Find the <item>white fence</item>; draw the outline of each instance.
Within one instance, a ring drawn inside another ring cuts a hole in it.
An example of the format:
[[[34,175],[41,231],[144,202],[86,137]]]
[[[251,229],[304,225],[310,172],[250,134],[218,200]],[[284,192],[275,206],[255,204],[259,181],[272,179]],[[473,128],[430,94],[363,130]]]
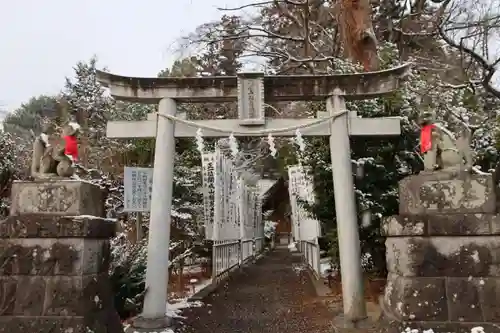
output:
[[[241,240],[241,259],[242,263],[243,263],[249,260],[248,259],[253,257],[255,252],[253,239],[248,239],[246,240]]]
[[[258,238],[243,240],[236,240],[230,241],[224,240],[214,241],[212,251],[212,280],[214,281],[229,274],[232,270],[256,258],[259,254],[263,252],[265,245],[265,239],[263,236]]]
[[[214,241],[212,251],[212,277],[214,278],[218,277],[227,272],[241,263],[240,259],[241,245],[239,241],[226,241]]]
[[[320,259],[320,250],[319,245],[317,241],[308,241],[302,240],[304,241],[300,241],[300,251],[303,255],[305,261],[314,274],[318,280],[321,276]]]
[[[262,252],[264,250],[265,244],[265,237],[263,236],[261,237],[257,237],[254,239],[255,243],[255,251],[258,253]]]

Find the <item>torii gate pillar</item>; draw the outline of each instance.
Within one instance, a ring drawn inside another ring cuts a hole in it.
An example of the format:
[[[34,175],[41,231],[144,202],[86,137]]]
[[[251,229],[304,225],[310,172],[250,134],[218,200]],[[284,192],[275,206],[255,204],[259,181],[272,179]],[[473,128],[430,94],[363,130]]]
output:
[[[334,189],[334,193],[339,251],[343,301],[344,325],[361,320],[366,318],[366,307],[364,297],[364,290],[362,274],[360,243],[358,228],[354,187],[352,172],[351,156],[348,127],[349,114],[346,113],[331,121],[331,132],[329,141]],[[342,110],[346,110],[345,101],[341,96],[340,91],[336,90],[333,95],[326,100],[327,111],[332,115]]]
[[[150,215],[150,230],[155,232],[148,232],[148,248],[146,278],[146,289],[152,292],[145,297],[142,315],[151,320],[160,321],[154,325],[160,327],[166,327],[168,318],[165,316],[167,300],[168,272],[171,220],[171,213],[173,185],[175,148],[174,125],[173,121],[165,117],[157,116],[157,131],[155,143],[155,156],[154,161],[152,193]],[[159,115],[175,116],[177,107],[174,99],[164,98],[158,103],[158,111]]]

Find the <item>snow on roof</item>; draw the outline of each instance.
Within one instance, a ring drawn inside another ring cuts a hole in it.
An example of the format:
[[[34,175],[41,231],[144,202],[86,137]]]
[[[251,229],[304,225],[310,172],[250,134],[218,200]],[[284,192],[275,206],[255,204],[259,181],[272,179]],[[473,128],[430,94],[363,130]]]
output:
[[[263,197],[269,190],[277,181],[278,180],[264,179],[260,179],[258,182],[259,192],[261,197]]]

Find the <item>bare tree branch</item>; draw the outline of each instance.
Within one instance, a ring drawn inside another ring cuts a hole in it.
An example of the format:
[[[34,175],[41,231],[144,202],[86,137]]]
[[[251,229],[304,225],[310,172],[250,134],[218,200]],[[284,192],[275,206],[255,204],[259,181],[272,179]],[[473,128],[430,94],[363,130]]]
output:
[[[492,86],[491,78],[496,74],[496,65],[500,62],[500,58],[499,58],[491,64],[486,58],[472,50],[472,49],[466,46],[463,39],[458,43],[448,36],[441,24],[438,29],[440,35],[447,44],[461,52],[465,53],[477,62],[482,68],[485,74],[484,78],[480,81],[484,88],[490,93],[496,97],[500,99],[500,90]]]

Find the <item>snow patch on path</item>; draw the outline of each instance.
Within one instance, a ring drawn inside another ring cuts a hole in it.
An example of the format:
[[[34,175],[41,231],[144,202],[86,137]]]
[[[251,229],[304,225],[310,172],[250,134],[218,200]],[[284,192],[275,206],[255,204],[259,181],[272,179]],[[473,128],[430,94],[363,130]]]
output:
[[[405,329],[406,330],[400,333],[421,333],[419,332],[426,333],[433,333],[435,332],[431,329],[421,331],[417,329],[411,329],[408,327]],[[471,328],[471,333],[485,333],[484,328],[480,326],[475,327]]]
[[[180,315],[180,314],[184,309],[196,307],[201,307],[205,304],[199,301],[189,301],[185,298],[182,299],[174,300],[169,303],[167,303],[166,310],[166,315],[171,318],[178,318],[183,319],[186,318]]]

